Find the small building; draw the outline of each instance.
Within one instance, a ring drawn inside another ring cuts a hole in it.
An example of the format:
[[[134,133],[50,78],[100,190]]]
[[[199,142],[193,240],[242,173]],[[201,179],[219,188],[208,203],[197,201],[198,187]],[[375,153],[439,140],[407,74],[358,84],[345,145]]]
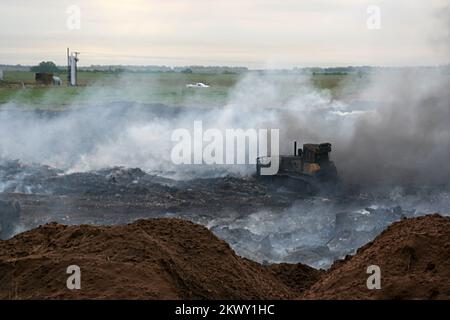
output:
[[[4,70],[0,69],[0,81],[4,80],[3,79],[3,71]]]
[[[48,73],[38,72],[40,73],[35,73],[35,80],[37,84],[50,85],[54,84],[53,83],[53,77],[54,79],[53,73]]]

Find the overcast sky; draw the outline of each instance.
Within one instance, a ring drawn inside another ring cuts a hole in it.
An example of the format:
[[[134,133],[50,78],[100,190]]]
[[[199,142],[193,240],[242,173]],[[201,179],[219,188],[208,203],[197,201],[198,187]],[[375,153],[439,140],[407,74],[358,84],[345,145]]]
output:
[[[104,0],[38,0],[0,0],[0,64],[35,64],[43,60],[52,60],[61,65],[66,64],[65,55],[67,45],[81,53],[80,60],[81,65],[102,64],[212,65],[226,65],[247,66],[251,68],[267,68],[305,66],[380,65],[435,65],[449,62],[449,0],[391,0],[381,1],[347,0],[131,0],[124,1]],[[366,12],[369,5],[377,5],[381,11],[380,29],[368,29],[367,18],[374,17]],[[66,12],[70,5],[77,5],[81,11],[80,29],[69,29],[67,23],[71,16]]]

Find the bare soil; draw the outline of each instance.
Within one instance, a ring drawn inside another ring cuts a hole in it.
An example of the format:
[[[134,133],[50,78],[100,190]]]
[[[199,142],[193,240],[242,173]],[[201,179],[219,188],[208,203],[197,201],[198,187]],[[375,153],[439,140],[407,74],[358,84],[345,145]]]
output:
[[[0,241],[0,299],[215,299],[450,299],[450,218],[434,214],[417,218],[405,219],[392,225],[372,242],[359,249],[355,255],[337,262],[326,272],[300,264],[286,264],[262,265],[236,255],[227,243],[217,238],[205,227],[180,219],[148,219],[121,226],[67,226],[51,223],[20,234],[6,241]],[[81,280],[82,290],[69,290],[66,286],[66,267],[74,264],[80,266],[82,274]],[[366,286],[366,267],[373,264],[380,265],[382,290],[368,290]]]
[[[311,299],[450,299],[450,218],[435,214],[411,219],[406,219],[394,223],[373,241],[359,249],[355,255],[336,262],[320,280],[301,297]],[[366,280],[369,275],[366,271],[369,265],[378,265],[381,270],[381,290],[367,290]]]

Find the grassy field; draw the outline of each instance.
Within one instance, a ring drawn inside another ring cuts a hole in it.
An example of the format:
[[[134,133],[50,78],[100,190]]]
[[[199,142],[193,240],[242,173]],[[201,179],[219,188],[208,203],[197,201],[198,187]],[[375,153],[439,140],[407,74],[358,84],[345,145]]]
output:
[[[169,105],[180,105],[218,106],[225,105],[233,88],[246,75],[230,74],[194,74],[172,73],[121,73],[99,72],[78,72],[79,87],[66,87],[66,73],[57,74],[65,83],[61,86],[41,86],[35,84],[34,73],[30,72],[5,72],[4,74],[4,81],[0,82],[0,105],[10,102],[26,107],[49,109],[58,109],[75,104],[90,103],[94,102],[99,103],[114,101],[132,101],[146,103],[161,103]],[[363,82],[358,75],[346,75],[323,74],[312,76],[312,84],[318,88],[328,90],[334,98],[340,98],[354,94],[346,89],[350,86],[343,86],[344,83],[353,82],[355,92],[359,90],[359,83]],[[295,80],[299,75],[289,74],[271,75],[273,81],[283,83],[283,89],[287,95],[294,94],[298,89]],[[203,82],[212,85],[206,89],[198,89],[186,88],[187,83]]]

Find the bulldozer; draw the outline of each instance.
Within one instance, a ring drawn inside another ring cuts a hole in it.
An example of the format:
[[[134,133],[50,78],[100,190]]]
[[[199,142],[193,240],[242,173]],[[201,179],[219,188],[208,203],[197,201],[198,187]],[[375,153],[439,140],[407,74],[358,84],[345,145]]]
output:
[[[279,155],[279,167],[278,172],[274,175],[261,175],[261,168],[267,168],[271,166],[272,157],[268,156],[262,157],[258,157],[256,163],[256,176],[264,181],[297,189],[305,190],[311,192],[315,192],[325,185],[334,184],[338,182],[338,174],[334,162],[330,160],[331,144],[327,143],[314,144],[310,143],[304,144],[302,148],[297,148],[297,143],[295,140],[294,145],[294,155]]]

